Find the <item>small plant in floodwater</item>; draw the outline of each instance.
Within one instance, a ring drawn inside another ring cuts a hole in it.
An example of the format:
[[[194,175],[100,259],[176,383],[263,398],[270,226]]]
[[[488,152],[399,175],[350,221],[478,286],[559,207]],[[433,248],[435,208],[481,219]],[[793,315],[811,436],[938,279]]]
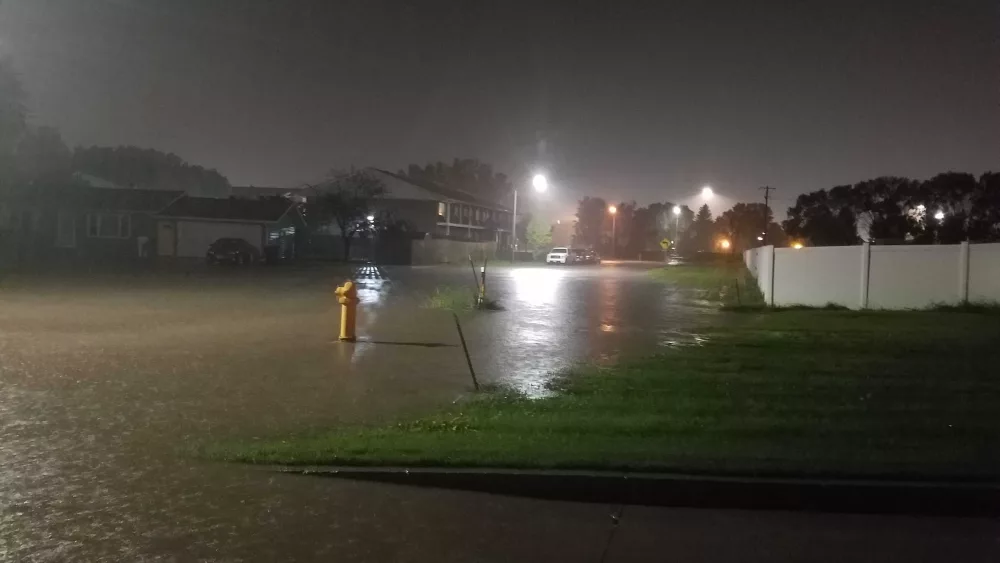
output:
[[[435,289],[434,294],[428,297],[424,304],[425,308],[445,309],[454,311],[471,309],[475,304],[474,295],[469,290],[453,287],[448,287],[442,288],[440,287]]]

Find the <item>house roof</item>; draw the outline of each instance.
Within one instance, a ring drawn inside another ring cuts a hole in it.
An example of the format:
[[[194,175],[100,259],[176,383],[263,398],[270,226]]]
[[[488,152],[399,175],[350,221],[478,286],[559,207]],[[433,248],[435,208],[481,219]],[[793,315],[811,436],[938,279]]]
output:
[[[308,190],[304,187],[292,188],[268,186],[231,186],[231,193],[233,197],[257,198],[273,196],[299,195]]]
[[[154,213],[164,208],[184,194],[180,191],[120,188],[96,187],[69,184],[63,185],[24,186],[6,193],[5,197],[23,204],[51,205],[60,208],[70,208],[84,210],[128,211]]]
[[[371,170],[410,184],[435,194],[446,200],[459,202],[502,211],[510,211],[504,206],[482,197],[456,188],[448,187],[429,181],[415,180],[408,177],[377,168],[371,168]]]
[[[233,198],[223,199],[185,196],[176,200],[158,215],[165,217],[227,221],[260,222],[275,222],[281,219],[295,203],[288,200],[276,197],[261,199],[245,199]]]

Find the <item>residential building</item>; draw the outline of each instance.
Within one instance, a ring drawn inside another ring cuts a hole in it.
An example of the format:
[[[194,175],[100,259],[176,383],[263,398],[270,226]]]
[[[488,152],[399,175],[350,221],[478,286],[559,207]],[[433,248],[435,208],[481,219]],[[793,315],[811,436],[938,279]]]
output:
[[[500,247],[509,247],[512,216],[509,209],[484,197],[434,183],[414,180],[401,175],[377,168],[368,169],[383,182],[387,193],[373,203],[373,212],[383,213],[397,220],[402,220],[413,230],[424,233],[432,237],[482,242],[495,242]]]
[[[0,193],[0,250],[6,263],[23,265],[55,261],[74,263],[131,262],[149,255],[155,237],[154,214],[182,196],[181,191],[109,188],[69,184],[65,185],[39,185],[17,188]]]
[[[177,199],[156,214],[156,253],[158,257],[204,258],[210,245],[218,239],[227,238],[240,238],[253,246],[269,261],[292,258],[296,255],[296,236],[303,232],[305,225],[296,202],[280,197],[269,197],[262,199],[229,198],[225,199],[183,196]]]

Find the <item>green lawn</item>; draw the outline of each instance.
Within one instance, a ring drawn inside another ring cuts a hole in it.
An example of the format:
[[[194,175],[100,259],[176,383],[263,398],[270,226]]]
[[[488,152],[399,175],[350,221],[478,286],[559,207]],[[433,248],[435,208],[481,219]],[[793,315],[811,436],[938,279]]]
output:
[[[871,312],[792,310],[774,312],[720,313],[720,328],[706,331],[704,345],[678,347],[660,355],[606,369],[593,368],[567,375],[561,394],[537,401],[490,392],[425,418],[382,427],[333,429],[308,435],[211,446],[206,453],[214,458],[255,463],[625,469],[741,474],[854,475],[939,478],[961,476],[993,479],[1000,466],[1000,315],[988,309],[984,312]]]
[[[744,306],[763,305],[763,297],[749,273],[741,262],[725,262],[714,264],[684,264],[653,269],[648,273],[653,279],[692,293],[697,299],[721,303],[727,306]]]

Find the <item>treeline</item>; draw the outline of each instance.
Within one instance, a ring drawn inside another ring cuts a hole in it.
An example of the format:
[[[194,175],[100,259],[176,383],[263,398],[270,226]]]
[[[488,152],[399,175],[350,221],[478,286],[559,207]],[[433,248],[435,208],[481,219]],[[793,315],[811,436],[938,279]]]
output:
[[[1000,241],[1000,173],[988,172],[977,178],[970,173],[946,172],[922,181],[899,177],[884,177],[800,195],[793,206],[788,209],[788,219],[781,224],[789,236],[799,237],[815,246],[856,244],[862,241],[925,244],[937,243],[952,244],[967,240],[974,242]]]
[[[86,174],[122,187],[181,190],[193,195],[216,197],[227,197],[231,192],[229,181],[217,171],[188,163],[176,155],[156,150],[130,146],[108,147],[78,147],[72,150],[66,144],[57,129],[44,126],[34,126],[29,123],[24,91],[8,60],[0,60],[0,189],[16,186],[51,183],[69,183],[80,179],[78,174]]]
[[[644,252],[661,250],[663,242],[670,248],[685,252],[740,251],[766,242],[770,244],[784,244],[785,236],[763,203],[740,203],[714,218],[707,204],[701,206],[696,213],[687,206],[666,202],[640,207],[634,202],[613,203],[616,210],[613,218],[610,212],[611,204],[601,198],[584,197],[578,205],[574,245],[596,248],[604,255],[634,258]],[[728,247],[722,248],[723,240]]]

